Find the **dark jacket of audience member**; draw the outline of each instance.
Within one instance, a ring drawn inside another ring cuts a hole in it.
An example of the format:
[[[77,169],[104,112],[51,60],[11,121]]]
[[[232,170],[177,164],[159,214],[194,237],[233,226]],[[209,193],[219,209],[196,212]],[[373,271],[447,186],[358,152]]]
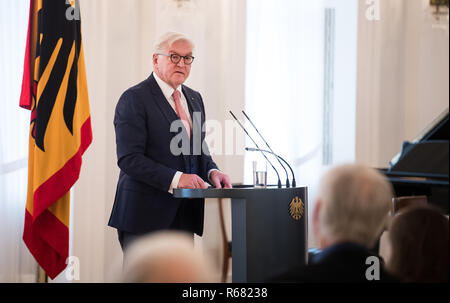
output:
[[[333,245],[327,248],[312,258],[307,266],[297,268],[273,278],[272,281],[277,282],[286,282],[337,283],[384,282],[399,282],[399,280],[384,269],[384,263],[381,257],[359,244],[346,242]],[[372,266],[379,266],[379,272],[375,273],[376,269]],[[373,262],[378,262],[377,265]]]
[[[339,166],[331,170],[322,178],[316,201],[312,218],[313,230],[317,242],[322,252],[309,262],[308,266],[292,269],[271,279],[272,282],[391,282],[398,281],[384,270],[382,259],[370,252],[369,248],[372,248],[384,228],[386,219],[390,209],[393,194],[391,186],[384,176],[374,169],[365,166],[352,164]]]

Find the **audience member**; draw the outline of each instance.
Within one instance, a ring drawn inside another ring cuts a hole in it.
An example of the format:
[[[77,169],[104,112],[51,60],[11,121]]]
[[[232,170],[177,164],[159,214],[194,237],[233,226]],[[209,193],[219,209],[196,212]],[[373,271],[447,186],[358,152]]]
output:
[[[391,282],[399,281],[384,269],[382,260],[370,251],[384,226],[390,207],[393,194],[390,184],[378,171],[361,165],[347,164],[332,169],[322,178],[313,213],[313,231],[318,242],[321,250],[307,266],[300,267],[279,275],[270,281],[287,282],[368,282],[372,281]]]
[[[142,237],[131,243],[124,253],[123,278],[123,282],[142,283],[156,282],[161,283],[186,283],[213,282],[212,273],[212,269],[209,260],[198,251],[194,249],[192,238],[188,235],[182,232],[174,231],[158,231]]]
[[[406,282],[448,282],[449,274],[449,220],[437,209],[430,206],[425,206],[408,208],[400,212],[393,218],[389,232],[389,241],[391,249],[390,257],[387,261],[387,268],[394,274],[401,278]]]

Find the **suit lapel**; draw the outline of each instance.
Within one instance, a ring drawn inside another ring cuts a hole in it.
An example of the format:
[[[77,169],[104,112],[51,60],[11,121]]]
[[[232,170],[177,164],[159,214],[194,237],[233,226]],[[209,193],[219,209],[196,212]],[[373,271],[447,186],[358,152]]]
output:
[[[202,108],[201,100],[188,88],[182,85],[182,90],[187,102],[192,122],[192,134],[190,142],[190,147],[193,154],[197,155],[201,154],[202,142],[204,138],[204,133],[202,129],[202,126],[204,122],[204,114]]]
[[[170,124],[174,121],[178,119],[179,119],[175,112],[168,102],[161,90],[154,77],[153,76],[153,72],[148,79],[148,83],[152,92],[156,104],[159,108],[169,123]]]
[[[182,91],[187,101],[188,106],[191,117],[192,119],[193,115],[193,112],[198,111],[200,111],[200,109],[196,107],[198,107],[198,102],[196,102],[196,99],[183,84],[182,87]]]
[[[182,86],[182,90],[187,102],[192,122],[194,128],[194,123],[197,123],[196,127],[201,127],[201,125],[202,121],[194,121],[194,112],[202,112],[202,109],[200,104],[200,100],[193,95],[183,84]]]
[[[169,125],[179,118],[165,97],[161,90],[152,73],[148,79],[148,83],[154,97],[153,99],[167,120]],[[185,173],[188,166],[189,168],[188,158],[185,154],[181,154],[184,162],[185,168]],[[168,132],[170,133],[168,135],[173,137],[177,134]]]
[[[167,101],[165,97],[157,83],[152,73],[147,80],[151,90],[154,97],[155,102],[170,124],[179,118],[171,106]],[[195,112],[203,112],[200,104],[200,100],[193,95],[183,84],[182,86],[182,91],[187,101],[189,111],[192,121],[194,117],[193,114]]]
[[[179,119],[179,118],[165,97],[161,90],[152,73],[149,77],[147,82],[154,97],[153,99],[158,108],[159,108],[169,123],[170,124],[174,121]],[[202,111],[201,105],[199,100],[183,85],[182,88],[183,93],[187,101],[188,106],[191,117],[193,123],[196,123],[201,125],[201,121],[194,121],[194,117],[193,113]],[[182,154],[183,159],[185,163],[185,168],[189,167],[189,155]],[[190,140],[190,151],[192,151],[192,140]],[[175,136],[174,132],[171,136]]]

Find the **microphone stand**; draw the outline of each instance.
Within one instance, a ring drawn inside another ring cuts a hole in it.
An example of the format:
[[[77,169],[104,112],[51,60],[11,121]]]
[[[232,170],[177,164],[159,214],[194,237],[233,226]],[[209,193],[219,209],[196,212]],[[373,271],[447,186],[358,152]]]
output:
[[[252,152],[256,151],[260,151],[265,153],[269,153],[273,155],[278,158],[286,164],[290,170],[292,175],[292,187],[296,187],[296,183],[295,176],[293,170],[287,161],[280,156],[271,151],[258,149],[259,148],[253,148],[245,147],[245,150],[248,151]]]
[[[249,117],[245,112],[246,111],[242,111],[242,112],[247,119],[251,124],[261,138],[269,149],[273,155],[277,156],[267,142],[259,131],[255,125]],[[288,173],[286,169],[282,164],[278,158],[279,157],[275,158],[277,159],[280,165],[281,166],[282,166],[286,174],[286,187],[289,188],[290,186],[289,182]],[[293,186],[295,187],[294,184]]]
[[[240,122],[232,112],[231,109],[229,112],[238,123],[240,126],[251,140],[252,140],[255,145],[259,149],[258,145],[257,144],[249,134],[242,124]],[[261,152],[261,153],[267,161],[272,167],[276,173],[278,178],[278,188],[280,188],[282,187],[281,182],[281,180],[278,172],[271,162],[270,161],[265,154],[266,153]]]

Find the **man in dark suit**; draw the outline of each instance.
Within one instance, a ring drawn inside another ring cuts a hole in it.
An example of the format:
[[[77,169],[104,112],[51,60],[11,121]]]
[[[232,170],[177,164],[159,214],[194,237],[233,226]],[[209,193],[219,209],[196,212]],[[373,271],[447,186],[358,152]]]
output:
[[[275,282],[398,282],[397,278],[389,274],[384,268],[383,260],[371,250],[383,228],[389,211],[393,193],[389,182],[378,172],[371,168],[360,165],[342,165],[333,169],[326,174],[322,180],[315,204],[313,215],[313,230],[321,252],[311,258],[308,265],[281,273],[269,280]]]
[[[192,234],[203,235],[204,199],[175,199],[172,194],[174,188],[207,188],[206,179],[217,188],[231,188],[229,177],[219,170],[209,154],[202,128],[205,121],[205,110],[201,95],[183,84],[189,75],[193,59],[193,44],[185,35],[170,32],[162,36],[156,43],[153,58],[154,72],[144,81],[126,90],[117,103],[114,120],[118,162],[120,172],[114,204],[108,226],[115,227],[118,231],[119,240],[123,250],[136,238],[153,231],[166,229],[179,230]]]

